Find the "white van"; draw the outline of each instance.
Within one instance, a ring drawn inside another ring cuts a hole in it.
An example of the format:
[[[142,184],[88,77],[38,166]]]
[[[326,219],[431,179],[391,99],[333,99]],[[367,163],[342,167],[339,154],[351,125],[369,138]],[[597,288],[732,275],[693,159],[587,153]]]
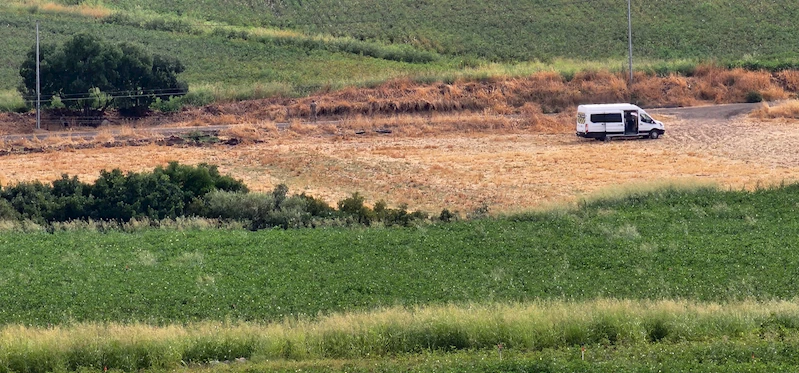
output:
[[[582,105],[578,106],[576,130],[577,137],[592,138],[600,140],[608,140],[612,138],[634,138],[645,137],[656,139],[665,133],[664,123],[654,119],[638,106],[631,104],[619,103],[621,104],[602,104]]]

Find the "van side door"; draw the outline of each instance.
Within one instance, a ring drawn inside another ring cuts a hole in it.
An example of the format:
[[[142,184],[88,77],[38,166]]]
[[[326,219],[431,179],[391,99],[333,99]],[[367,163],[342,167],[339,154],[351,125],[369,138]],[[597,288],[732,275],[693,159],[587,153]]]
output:
[[[605,132],[608,133],[624,133],[624,124],[621,112],[610,112],[606,113],[595,113],[591,114],[590,122],[600,124],[598,123],[604,124]]]

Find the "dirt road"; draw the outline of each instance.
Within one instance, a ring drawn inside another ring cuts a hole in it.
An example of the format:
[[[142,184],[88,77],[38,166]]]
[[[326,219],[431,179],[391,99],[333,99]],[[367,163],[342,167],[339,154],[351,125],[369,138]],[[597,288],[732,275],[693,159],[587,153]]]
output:
[[[653,109],[648,110],[650,113],[676,117],[680,119],[690,120],[700,122],[714,122],[727,119],[747,113],[754,109],[759,104],[729,104],[727,105],[719,105],[692,107]],[[67,131],[48,131],[44,130],[33,133],[10,134],[0,135],[0,141],[9,141],[43,139],[52,137],[92,139],[102,132],[112,136],[117,136],[124,133],[128,129],[121,129],[111,126],[102,130],[94,129],[83,129]],[[163,136],[179,135],[199,131],[207,133],[216,133],[234,127],[230,125],[211,125],[202,127],[194,126],[147,127],[146,131],[154,135]],[[341,121],[331,120],[327,121],[314,122],[314,125],[338,125]],[[275,123],[276,129],[283,130],[289,127],[290,123],[284,122]],[[519,116],[509,116],[514,118]]]
[[[673,116],[676,120],[670,125],[674,129],[668,132],[676,145],[690,151],[717,155],[732,160],[778,167],[790,168],[799,165],[799,151],[795,151],[795,144],[799,144],[796,124],[777,121],[758,122],[744,116],[762,104],[741,104],[721,105],[687,108],[649,110],[654,114]]]
[[[699,123],[711,123],[729,120],[749,113],[761,105],[760,103],[740,103],[736,104],[714,105],[688,107],[648,109],[647,112],[653,114],[677,117],[679,119],[693,121]]]

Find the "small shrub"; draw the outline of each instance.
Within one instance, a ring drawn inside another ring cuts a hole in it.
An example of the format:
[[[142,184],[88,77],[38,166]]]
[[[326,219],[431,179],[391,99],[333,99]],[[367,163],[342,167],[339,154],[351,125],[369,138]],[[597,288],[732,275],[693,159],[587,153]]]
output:
[[[763,100],[763,94],[757,91],[751,91],[746,94],[746,102],[749,103],[755,103],[762,102]]]
[[[481,205],[477,207],[471,212],[467,214],[467,218],[470,219],[483,219],[488,217],[489,215],[489,207],[487,203],[483,202]]]
[[[309,225],[312,218],[311,214],[307,211],[305,199],[295,196],[280,201],[275,198],[275,194],[273,191],[272,198],[273,203],[270,209],[262,210],[252,220],[249,229],[254,230],[276,227],[284,229],[295,228],[301,228]]]
[[[108,16],[103,18],[100,22],[107,24],[114,24],[123,26],[127,26],[140,27],[140,23],[128,14],[121,12],[115,12]]]
[[[158,97],[150,107],[152,110],[156,110],[165,113],[172,113],[180,111],[183,107],[184,100],[185,96],[181,97],[174,97],[174,96],[167,100],[163,100]]]
[[[297,197],[305,199],[306,203],[305,203],[307,211],[314,217],[328,218],[332,218],[335,213],[335,209],[325,202],[319,199],[307,195],[304,193]]]
[[[196,130],[180,136],[185,140],[194,145],[212,144],[220,142],[220,140],[217,136],[210,134],[197,130]]]
[[[17,93],[12,91],[6,92],[0,92],[0,112],[13,112],[22,113],[27,112],[29,108],[23,98]]]
[[[5,199],[0,198],[0,221],[15,220],[19,219],[21,217],[15,208]]]
[[[439,220],[443,222],[451,222],[457,220],[457,214],[452,212],[447,209],[443,209],[439,215]]]
[[[590,329],[593,342],[603,344],[615,345],[619,340],[619,332],[618,328],[613,321],[603,318],[592,325]]]
[[[226,220],[232,220],[251,221],[257,216],[259,211],[272,209],[273,203],[271,195],[259,193],[247,193],[223,191],[219,190],[210,193],[205,197],[206,203],[205,217]]]
[[[365,225],[370,225],[375,218],[375,214],[373,210],[364,205],[365,198],[356,191],[352,196],[338,202],[338,209],[343,214],[351,216],[357,219],[358,223]]]
[[[51,99],[50,104],[48,105],[50,109],[65,109],[66,107],[63,102],[59,96],[53,96]]]
[[[181,103],[186,106],[193,106],[198,107],[207,105],[214,101],[215,98],[211,92],[203,91],[197,91],[195,92],[190,92],[185,95],[181,97]]]
[[[663,341],[670,333],[670,329],[668,325],[665,320],[659,318],[650,322],[646,325],[647,335],[648,340],[653,343]]]

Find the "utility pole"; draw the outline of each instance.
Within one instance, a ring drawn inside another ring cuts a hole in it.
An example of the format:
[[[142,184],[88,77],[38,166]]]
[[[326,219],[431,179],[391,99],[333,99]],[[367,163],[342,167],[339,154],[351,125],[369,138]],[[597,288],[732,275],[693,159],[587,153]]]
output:
[[[633,53],[632,34],[631,11],[631,0],[627,0],[628,6],[628,32],[629,54],[629,83],[631,87],[633,80],[633,59],[632,55]]]
[[[39,22],[37,19],[36,24],[36,93],[37,97],[36,108],[36,128],[37,130],[41,128],[41,110],[40,105],[41,101],[40,84],[40,68],[39,31]]]

